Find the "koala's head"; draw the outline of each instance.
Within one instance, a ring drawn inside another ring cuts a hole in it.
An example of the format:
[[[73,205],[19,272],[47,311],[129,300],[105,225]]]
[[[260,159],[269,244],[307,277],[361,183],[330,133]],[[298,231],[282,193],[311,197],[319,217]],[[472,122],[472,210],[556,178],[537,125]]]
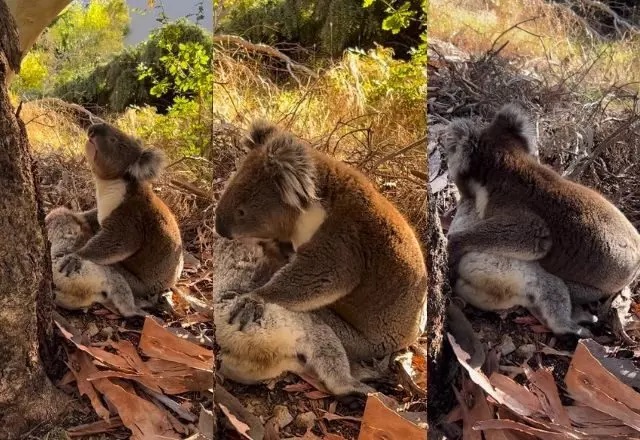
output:
[[[160,150],[152,149],[144,149],[141,141],[130,136],[113,126],[106,123],[92,124],[88,129],[88,139],[85,146],[85,154],[96,177],[105,180],[124,178],[142,181],[152,180],[159,176],[164,165],[164,156]]]
[[[501,151],[520,152],[530,155],[537,156],[537,146],[535,140],[535,131],[524,111],[514,104],[507,104],[498,111],[489,125],[482,128],[470,119],[455,119],[447,126],[444,136],[444,145],[447,157],[449,172],[454,180],[468,172],[472,155],[476,152],[485,153],[491,155]]]
[[[216,232],[221,236],[228,238],[254,238],[288,240],[292,234],[295,223],[300,213],[316,200],[315,173],[314,161],[306,147],[290,134],[277,129],[275,125],[259,120],[252,125],[246,144],[250,150],[227,185],[218,203],[215,213],[215,222]]]
[[[49,212],[45,218],[45,225],[49,239],[53,245],[59,242],[76,241],[85,241],[92,236],[91,227],[86,220],[72,211],[65,207],[58,207]]]

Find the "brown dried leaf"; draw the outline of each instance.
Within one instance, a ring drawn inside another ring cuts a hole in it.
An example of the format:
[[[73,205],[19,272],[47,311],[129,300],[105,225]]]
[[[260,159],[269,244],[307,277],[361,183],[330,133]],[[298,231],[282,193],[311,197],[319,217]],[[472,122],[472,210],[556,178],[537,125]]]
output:
[[[148,356],[184,364],[196,369],[213,372],[213,351],[212,351],[180,338],[164,328],[153,319],[148,316],[145,321],[139,346],[144,353]]]
[[[533,435],[537,438],[543,440],[574,440],[587,439],[584,437],[579,437],[573,436],[563,433],[557,433],[531,427],[522,423],[516,422],[512,420],[504,419],[506,420],[490,420],[479,422],[475,425],[475,429],[484,431],[491,430],[498,430],[509,429],[522,432]]]
[[[577,347],[565,379],[566,386],[572,397],[577,401],[619,419],[625,424],[640,431],[640,415],[632,410],[640,410],[640,395],[631,388],[619,381],[613,374],[606,370],[590,352],[586,345],[581,340]]]
[[[525,389],[507,377],[496,373],[492,374],[492,381],[490,381],[482,371],[471,367],[467,362],[470,357],[456,342],[454,337],[449,333],[447,333],[450,343],[459,362],[468,372],[471,379],[500,404],[505,405],[517,414],[527,416],[540,412],[541,408],[540,404],[535,396]],[[500,387],[496,388],[492,382],[494,382]]]
[[[81,395],[86,395],[90,400],[92,406],[98,416],[105,420],[109,420],[110,416],[110,412],[104,405],[91,382],[87,381],[88,376],[98,371],[91,361],[88,355],[85,352],[77,351],[68,355],[69,361],[67,365],[75,376],[78,389]]]
[[[403,417],[395,411],[386,406],[377,394],[369,394],[362,419],[361,429],[358,440],[370,440],[383,438],[396,438],[406,440],[424,440],[427,434],[426,430],[419,427]]]
[[[66,433],[71,437],[81,437],[93,434],[98,434],[111,432],[119,428],[124,426],[119,416],[113,417],[106,420],[102,420],[95,422],[81,425],[66,429]]]
[[[135,371],[123,358],[119,356],[99,348],[86,346],[80,342],[80,338],[73,335],[62,327],[58,322],[55,322],[63,335],[79,349],[89,354],[96,359],[102,364],[116,369],[130,373],[135,373]]]
[[[238,433],[243,437],[249,440],[252,440],[248,433],[250,431],[250,427],[246,424],[234,416],[224,404],[218,403],[218,405],[229,421]]]
[[[296,383],[284,386],[283,389],[284,390],[288,392],[304,392],[309,390],[313,387],[308,383],[304,382],[299,382],[297,383]]]
[[[541,368],[534,372],[526,363],[523,367],[526,375],[534,388],[534,393],[537,394],[544,411],[553,423],[569,427],[571,426],[571,421],[568,414],[561,402],[557,387],[553,375],[547,370]]]
[[[92,382],[96,389],[102,393],[114,406],[117,410],[125,426],[132,431],[132,439],[140,440],[152,438],[180,438],[179,434],[175,431],[173,426],[176,422],[171,420],[168,413],[157,406],[107,379],[100,379]]]

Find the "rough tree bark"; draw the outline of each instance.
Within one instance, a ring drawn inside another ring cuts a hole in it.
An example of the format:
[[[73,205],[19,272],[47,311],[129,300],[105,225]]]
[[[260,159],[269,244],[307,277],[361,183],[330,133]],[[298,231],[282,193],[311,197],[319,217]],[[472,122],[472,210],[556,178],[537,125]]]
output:
[[[20,49],[16,24],[4,0],[0,0],[0,232],[0,380],[0,439],[14,439],[38,423],[49,421],[65,406],[66,397],[51,384],[46,373],[56,374],[59,366],[51,318],[51,273],[47,240],[44,230],[44,220],[35,183],[34,168],[24,125],[14,113],[7,91],[7,77],[13,72],[18,72],[22,53]]]
[[[451,385],[448,379],[450,375],[450,356],[445,339],[447,316],[447,300],[450,296],[450,289],[448,279],[448,271],[446,245],[446,240],[441,227],[440,220],[436,211],[436,205],[430,191],[431,186],[427,185],[427,197],[428,211],[427,218],[428,230],[425,244],[427,268],[429,277],[427,304],[427,352],[428,358],[427,371],[427,390],[428,416],[430,427],[430,439],[435,426],[436,419],[451,404]]]

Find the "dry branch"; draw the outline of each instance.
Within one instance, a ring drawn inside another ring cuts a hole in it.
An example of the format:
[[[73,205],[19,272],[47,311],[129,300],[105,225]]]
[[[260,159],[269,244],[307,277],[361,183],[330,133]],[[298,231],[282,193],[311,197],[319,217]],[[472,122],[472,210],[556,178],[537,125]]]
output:
[[[299,82],[295,75],[293,74],[292,69],[298,70],[314,78],[318,78],[317,73],[302,65],[294,61],[289,57],[277,49],[261,43],[252,43],[238,36],[225,34],[218,34],[213,37],[214,42],[234,44],[247,50],[253,52],[261,53],[280,60],[286,63],[288,71],[295,80]]]

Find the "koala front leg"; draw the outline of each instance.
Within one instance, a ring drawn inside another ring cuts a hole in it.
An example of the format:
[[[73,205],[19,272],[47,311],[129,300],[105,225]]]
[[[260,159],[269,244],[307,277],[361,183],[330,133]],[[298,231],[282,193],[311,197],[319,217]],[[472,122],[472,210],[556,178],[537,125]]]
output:
[[[451,232],[448,237],[449,262],[452,267],[456,266],[462,256],[469,252],[484,252],[526,261],[534,261],[543,258],[549,251],[552,245],[550,232],[545,222],[538,216],[525,210],[507,212],[481,220],[475,222],[464,230]]]
[[[305,312],[319,309],[327,306],[335,302],[349,293],[359,284],[362,264],[353,250],[348,247],[349,237],[341,239],[334,234],[333,238],[321,237],[308,243],[300,249],[291,262],[278,271],[265,285],[254,290],[249,296],[258,301],[262,300],[268,302],[277,304],[292,311]],[[323,234],[322,229],[316,234]]]
[[[93,209],[85,211],[78,213],[79,216],[83,217],[85,221],[89,224],[94,234],[96,234],[100,228],[100,225],[98,221],[98,213],[97,208],[93,208]]]
[[[75,252],[64,257],[60,264],[60,269],[66,276],[79,271],[82,265],[82,260],[88,260],[100,265],[112,265],[121,262],[135,253],[141,247],[141,235],[139,231],[132,230],[132,224],[125,226],[124,222],[114,221],[107,219],[100,230],[81,248]]]

